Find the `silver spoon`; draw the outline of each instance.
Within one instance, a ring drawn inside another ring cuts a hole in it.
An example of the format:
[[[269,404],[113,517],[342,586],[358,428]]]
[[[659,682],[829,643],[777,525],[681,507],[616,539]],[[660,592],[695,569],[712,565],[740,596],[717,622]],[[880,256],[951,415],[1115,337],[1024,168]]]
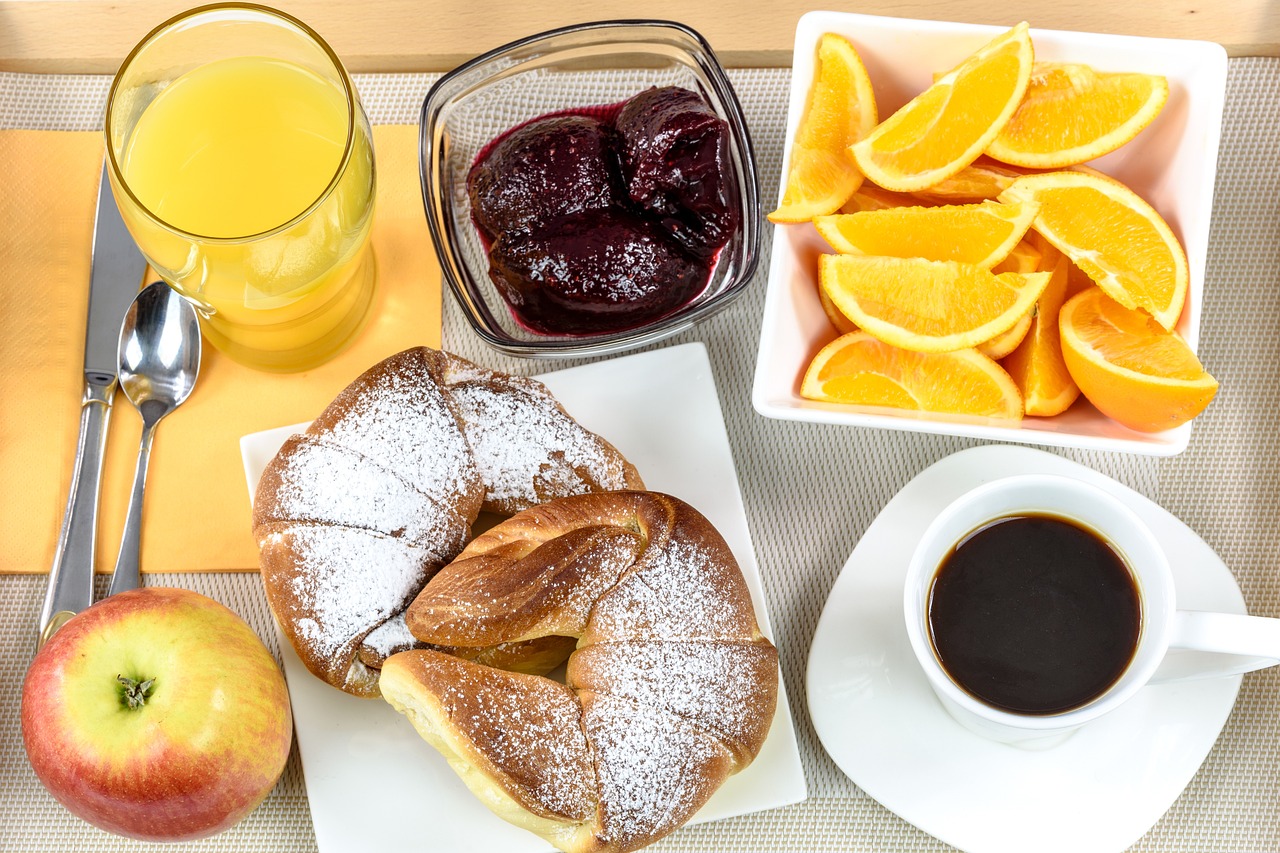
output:
[[[158,423],[187,399],[197,378],[201,354],[201,342],[197,316],[194,307],[163,282],[156,282],[142,289],[126,313],[122,326],[118,354],[118,376],[121,389],[142,416],[143,424],[138,458],[123,535],[108,595],[140,587],[140,541],[144,488],[153,436]]]

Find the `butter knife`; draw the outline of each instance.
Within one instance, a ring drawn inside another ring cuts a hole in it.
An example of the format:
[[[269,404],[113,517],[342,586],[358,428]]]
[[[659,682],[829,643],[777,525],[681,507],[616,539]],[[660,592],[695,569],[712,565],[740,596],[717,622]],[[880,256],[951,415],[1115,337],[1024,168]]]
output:
[[[85,391],[82,404],[78,442],[72,480],[39,624],[39,647],[72,616],[92,604],[98,503],[103,456],[110,413],[117,388],[117,350],[122,319],[139,289],[147,263],[125,226],[114,199],[104,163],[97,205],[84,358]]]

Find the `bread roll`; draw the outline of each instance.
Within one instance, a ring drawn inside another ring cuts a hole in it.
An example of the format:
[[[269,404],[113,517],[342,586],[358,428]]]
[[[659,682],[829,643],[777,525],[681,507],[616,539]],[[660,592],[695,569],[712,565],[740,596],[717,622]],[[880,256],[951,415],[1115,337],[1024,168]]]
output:
[[[403,611],[430,576],[460,552],[481,509],[511,513],[555,497],[642,485],[636,470],[608,442],[577,424],[540,383],[487,370],[449,353],[421,347],[396,354],[371,368],[344,389],[305,432],[288,439],[261,476],[254,500],[253,531],[259,544],[261,572],[269,603],[282,630],[310,671],[334,686],[358,696],[377,697],[378,668],[388,655],[420,644],[403,625]],[[545,640],[530,644],[511,644],[484,653],[507,666],[539,669],[562,654],[564,643]]]
[[[406,611],[406,625],[417,638],[435,644],[471,649],[559,635],[578,638],[562,684],[543,677],[519,676],[433,651],[406,651],[387,658],[382,671],[382,696],[409,719],[426,740],[439,747],[464,782],[498,815],[537,834],[568,853],[635,851],[687,822],[727,777],[751,763],[766,738],[777,705],[778,652],[759,631],[748,587],[724,539],[698,511],[676,498],[651,492],[619,491],[563,498],[523,512],[479,536],[428,584]]]

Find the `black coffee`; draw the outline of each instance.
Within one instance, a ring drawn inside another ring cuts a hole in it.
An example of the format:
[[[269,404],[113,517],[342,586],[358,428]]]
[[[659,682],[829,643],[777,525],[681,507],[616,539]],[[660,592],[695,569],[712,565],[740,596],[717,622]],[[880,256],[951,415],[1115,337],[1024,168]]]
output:
[[[1005,710],[1034,715],[1049,715],[1082,706],[1106,691],[1121,676],[1135,652],[1141,626],[1141,607],[1134,579],[1117,551],[1094,533],[1068,521],[1042,514],[999,518],[965,537],[944,560],[930,586],[929,627],[933,646],[944,669],[958,685],[982,701]]]

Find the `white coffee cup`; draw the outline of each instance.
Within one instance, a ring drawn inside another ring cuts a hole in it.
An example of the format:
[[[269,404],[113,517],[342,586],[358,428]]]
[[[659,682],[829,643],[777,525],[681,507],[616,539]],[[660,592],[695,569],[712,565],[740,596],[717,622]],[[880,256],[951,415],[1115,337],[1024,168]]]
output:
[[[904,589],[904,617],[912,649],[931,686],[948,712],[967,729],[995,740],[1029,748],[1051,747],[1080,727],[1116,709],[1149,683],[1236,674],[1280,663],[1280,619],[1177,609],[1173,578],[1165,552],[1149,529],[1134,512],[1110,493],[1083,481],[1056,475],[1018,475],[992,481],[967,492],[947,506],[927,528],[910,559]],[[945,559],[962,539],[991,521],[1028,514],[1060,517],[1098,535],[1120,555],[1133,577],[1141,608],[1141,625],[1136,646],[1127,668],[1105,692],[1081,706],[1054,714],[1024,714],[999,708],[979,699],[956,683],[943,667],[930,639],[928,604],[932,583]],[[1180,655],[1169,651],[1182,649],[1218,654]]]

